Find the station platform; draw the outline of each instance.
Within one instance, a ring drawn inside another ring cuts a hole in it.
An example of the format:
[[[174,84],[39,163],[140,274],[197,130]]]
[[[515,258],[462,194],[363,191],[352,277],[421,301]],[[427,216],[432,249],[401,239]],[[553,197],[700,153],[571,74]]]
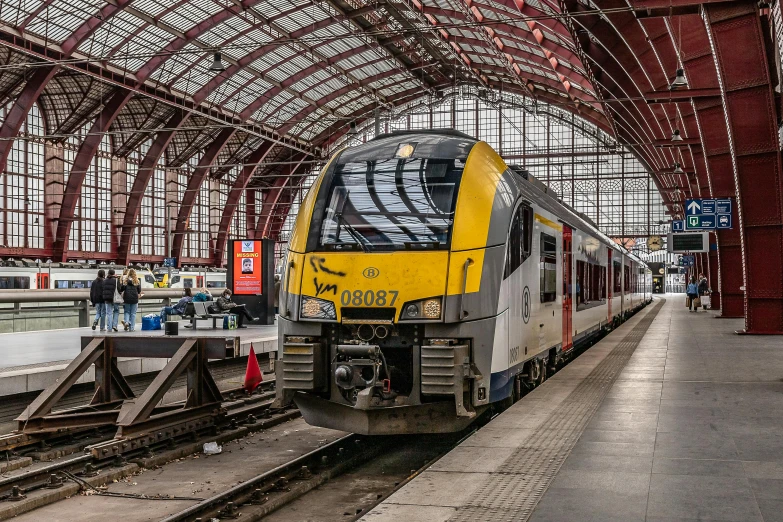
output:
[[[743,320],[717,319],[715,312],[690,313],[685,307],[683,294],[671,294],[652,303],[415,478],[362,518],[366,521],[426,520],[430,522],[479,520],[648,522],[725,521],[783,521],[783,346],[778,336],[737,336]]]
[[[164,330],[105,333],[89,328],[70,328],[66,329],[0,334],[0,396],[5,396],[42,390],[48,386],[80,351],[82,337],[93,336],[99,337],[138,336],[163,336]],[[257,354],[277,351],[277,326],[249,326],[243,329],[229,330],[200,327],[196,330],[185,328],[189,321],[180,321],[178,337],[240,337],[240,356],[248,355],[251,344]],[[167,359],[153,358],[119,358],[118,367],[125,376],[158,371],[166,364]],[[95,381],[93,367],[76,384]]]

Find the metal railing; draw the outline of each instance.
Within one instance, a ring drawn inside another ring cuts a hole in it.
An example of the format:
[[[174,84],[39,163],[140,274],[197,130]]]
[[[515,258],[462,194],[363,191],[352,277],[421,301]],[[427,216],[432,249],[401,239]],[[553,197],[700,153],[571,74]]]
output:
[[[36,290],[29,290],[0,290],[0,305],[14,305],[9,307],[0,306],[0,319],[11,315],[11,319],[20,318],[24,315],[30,315],[50,313],[63,314],[59,319],[68,320],[65,316],[70,313],[72,321],[78,313],[78,325],[83,328],[91,325],[91,316],[90,293],[89,289],[52,289]],[[180,299],[184,294],[184,289],[144,289],[139,302],[139,311],[141,315],[146,311],[156,311],[163,305],[169,305],[172,299]],[[46,305],[52,303],[71,303],[57,306]]]

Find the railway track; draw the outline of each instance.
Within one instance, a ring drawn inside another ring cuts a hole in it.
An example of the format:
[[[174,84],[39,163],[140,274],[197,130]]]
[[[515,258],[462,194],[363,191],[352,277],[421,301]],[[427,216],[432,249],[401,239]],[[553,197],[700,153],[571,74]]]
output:
[[[180,456],[198,451],[205,440],[230,440],[271,427],[299,416],[299,412],[292,408],[277,410],[270,409],[274,398],[274,381],[266,381],[260,393],[238,399],[229,397],[239,396],[241,389],[233,389],[222,391],[227,400],[221,405],[225,412],[216,422],[188,431],[164,434],[163,432],[152,434],[145,440],[137,440],[135,447],[126,447],[130,441],[113,438],[114,430],[102,432],[102,436],[89,439],[91,443],[82,448],[83,454],[58,460],[50,464],[34,465],[0,479],[0,521],[72,495],[79,491],[96,487],[104,483],[133,473],[140,469],[163,464]],[[52,446],[51,451],[57,452],[56,446]],[[114,453],[109,453],[109,448],[115,448]]]

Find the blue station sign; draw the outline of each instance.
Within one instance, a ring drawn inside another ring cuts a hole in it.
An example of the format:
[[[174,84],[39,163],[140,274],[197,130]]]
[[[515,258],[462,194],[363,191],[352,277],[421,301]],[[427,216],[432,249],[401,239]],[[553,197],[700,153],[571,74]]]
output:
[[[685,225],[684,220],[673,220],[672,223],[672,231],[675,232],[684,232],[685,230]]]
[[[732,229],[732,224],[731,214],[732,210],[732,199],[686,199],[685,204],[685,212],[684,231],[701,230]],[[674,221],[672,231],[683,231],[674,228]]]

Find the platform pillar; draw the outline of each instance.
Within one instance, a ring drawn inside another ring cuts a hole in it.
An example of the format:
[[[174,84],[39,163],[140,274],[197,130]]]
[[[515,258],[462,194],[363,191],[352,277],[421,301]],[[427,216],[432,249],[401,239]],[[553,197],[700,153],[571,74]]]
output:
[[[767,58],[765,37],[762,29],[758,5],[754,0],[724,4],[704,4],[706,26],[715,54],[715,61],[720,78],[721,99],[728,125],[729,149],[736,187],[744,291],[745,333],[764,334],[783,334],[783,206],[783,183],[778,135],[776,104]],[[735,263],[722,272],[726,275],[738,271]],[[724,308],[728,307],[728,295],[724,293]]]

